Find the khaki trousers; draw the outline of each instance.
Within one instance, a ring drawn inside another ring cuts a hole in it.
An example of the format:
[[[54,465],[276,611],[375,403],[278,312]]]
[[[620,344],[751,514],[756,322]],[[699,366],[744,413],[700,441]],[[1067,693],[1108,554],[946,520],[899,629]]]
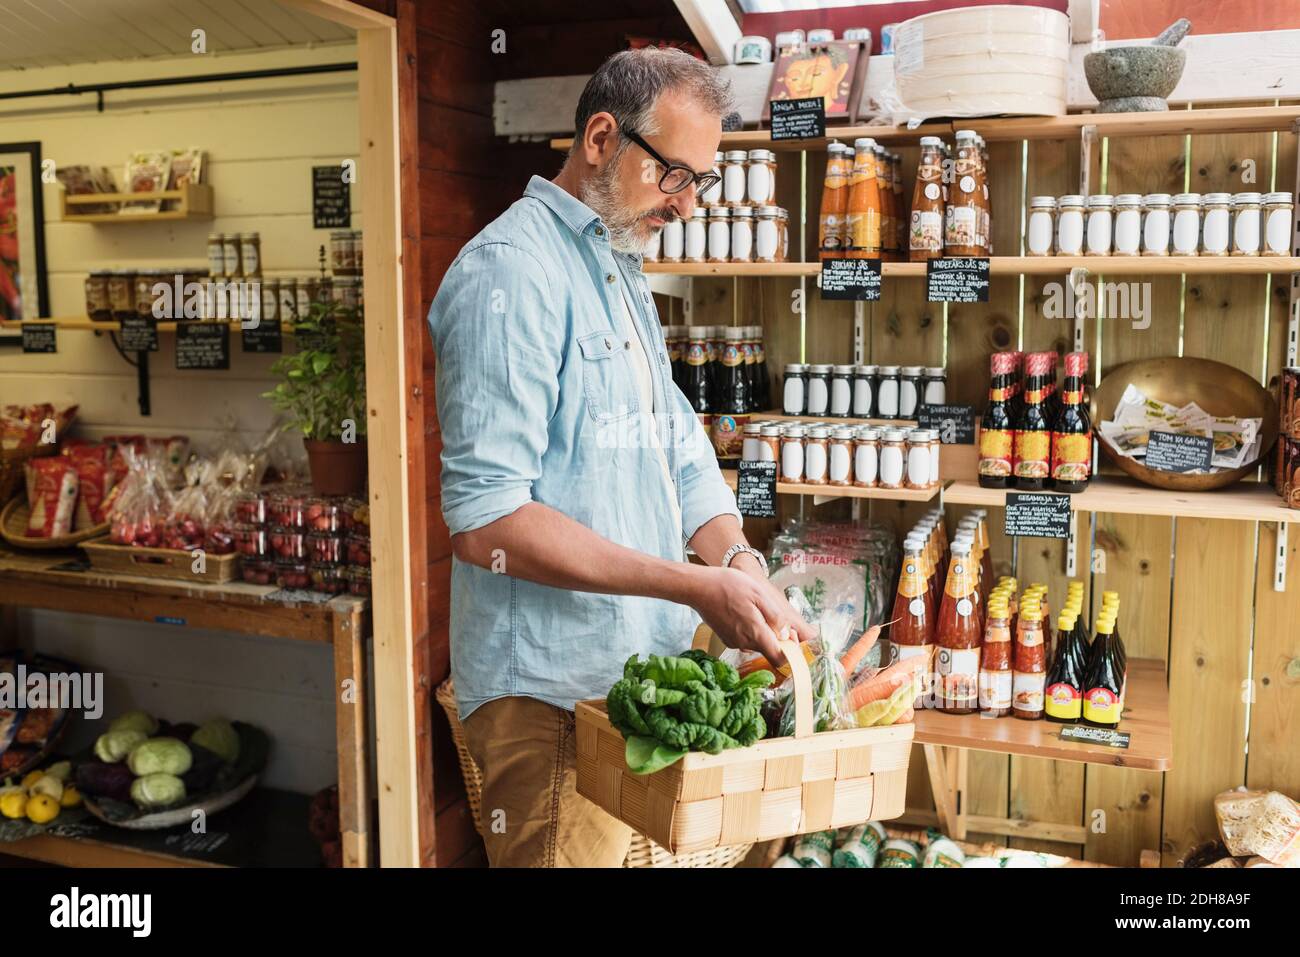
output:
[[[483,704],[462,722],[468,748],[483,776],[481,815],[487,854],[492,867],[620,867],[629,851],[632,829],[576,793],[576,738],[574,714],[528,697],[506,697]]]

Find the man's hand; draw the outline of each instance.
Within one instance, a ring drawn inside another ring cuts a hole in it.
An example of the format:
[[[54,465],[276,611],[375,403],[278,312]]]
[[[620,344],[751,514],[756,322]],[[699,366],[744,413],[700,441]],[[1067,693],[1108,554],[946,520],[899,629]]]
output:
[[[727,647],[759,652],[775,667],[785,660],[776,643],[776,636],[787,627],[801,640],[810,640],[816,633],[795,611],[783,595],[758,572],[731,568],[704,568],[697,566],[689,602]]]

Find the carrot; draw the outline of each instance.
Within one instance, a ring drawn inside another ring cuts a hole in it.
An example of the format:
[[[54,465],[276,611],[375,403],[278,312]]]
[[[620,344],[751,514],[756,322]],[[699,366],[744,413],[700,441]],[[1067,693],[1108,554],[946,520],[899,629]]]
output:
[[[856,685],[850,690],[848,710],[856,712],[860,708],[873,701],[888,697],[906,682],[916,680],[926,662],[925,656],[915,656],[894,663],[870,678]]]
[[[874,645],[878,638],[881,630],[881,625],[875,625],[863,633],[860,637],[846,652],[840,659],[840,663],[846,675],[852,676],[861,660]]]

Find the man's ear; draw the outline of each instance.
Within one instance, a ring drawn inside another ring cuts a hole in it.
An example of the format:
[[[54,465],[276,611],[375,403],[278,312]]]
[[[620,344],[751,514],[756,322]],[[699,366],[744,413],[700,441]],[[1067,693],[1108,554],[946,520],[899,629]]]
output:
[[[610,157],[617,144],[617,124],[612,114],[600,111],[589,118],[583,137],[583,156],[589,164],[595,166],[600,165]]]

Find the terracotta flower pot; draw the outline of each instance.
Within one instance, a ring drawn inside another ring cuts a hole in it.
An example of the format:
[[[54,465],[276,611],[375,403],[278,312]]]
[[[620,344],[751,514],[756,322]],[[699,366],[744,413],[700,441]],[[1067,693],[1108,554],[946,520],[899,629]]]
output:
[[[303,439],[308,458],[313,492],[322,495],[340,495],[361,493],[365,488],[367,479],[367,444],[364,440],[352,443]]]

